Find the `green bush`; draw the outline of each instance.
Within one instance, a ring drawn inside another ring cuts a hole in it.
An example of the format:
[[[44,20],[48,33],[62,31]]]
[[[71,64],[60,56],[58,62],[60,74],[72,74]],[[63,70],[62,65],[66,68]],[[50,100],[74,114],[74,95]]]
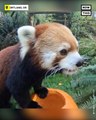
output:
[[[89,64],[93,65],[96,64],[96,39],[82,38],[81,38],[79,42],[80,46],[80,53],[86,57],[87,59],[88,57],[87,64],[87,65],[91,65]]]
[[[3,13],[0,17],[0,50],[6,47],[14,44],[18,42],[17,34],[16,30],[17,32],[18,27],[25,25],[29,24],[28,23],[28,14],[25,12],[9,12],[5,14]]]
[[[71,19],[71,29],[74,34],[77,38],[79,41],[81,37],[93,38],[92,37],[92,35],[96,35],[96,22],[95,18],[94,18],[91,16],[81,16],[81,13],[79,12],[74,12]]]

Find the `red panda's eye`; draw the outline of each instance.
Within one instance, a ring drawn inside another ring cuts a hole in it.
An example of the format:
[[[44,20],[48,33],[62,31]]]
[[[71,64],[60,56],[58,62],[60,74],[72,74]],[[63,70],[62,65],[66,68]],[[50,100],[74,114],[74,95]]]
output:
[[[66,49],[62,49],[60,52],[61,55],[67,55],[67,50]]]

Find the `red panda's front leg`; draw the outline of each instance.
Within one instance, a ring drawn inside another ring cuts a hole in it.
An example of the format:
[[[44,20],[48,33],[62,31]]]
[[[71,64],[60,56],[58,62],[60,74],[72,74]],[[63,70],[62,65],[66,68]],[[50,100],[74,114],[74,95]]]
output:
[[[31,86],[30,81],[26,81],[26,75],[25,70],[23,65],[19,64],[19,65],[14,66],[14,68],[7,78],[6,82],[6,86],[11,94],[19,104],[21,108],[41,108],[40,104],[39,106],[37,102],[31,100],[31,98],[29,92],[30,88],[32,85]]]
[[[18,94],[14,93],[16,94],[12,93],[12,94],[15,99],[19,104],[21,108],[41,108],[41,106],[36,102],[31,100],[31,98],[29,92],[27,91],[28,92],[16,93]]]
[[[40,98],[44,98],[47,97],[48,93],[48,91],[46,87],[44,87],[40,86],[42,87],[34,87],[35,92]]]
[[[43,98],[47,97],[48,93],[48,89],[47,88],[42,86],[42,84],[43,78],[40,79],[40,77],[38,81],[34,86],[33,85],[35,93],[41,98]]]
[[[28,90],[26,91],[26,89],[24,90],[22,89],[22,85],[21,85],[21,89],[19,88],[19,89],[16,89],[16,86],[12,87],[11,86],[13,86],[13,84],[10,83],[10,84],[7,83],[7,86],[11,94],[18,103],[20,105],[21,108],[41,108],[41,106],[36,102],[31,100],[31,98]],[[10,86],[10,85],[12,85]]]

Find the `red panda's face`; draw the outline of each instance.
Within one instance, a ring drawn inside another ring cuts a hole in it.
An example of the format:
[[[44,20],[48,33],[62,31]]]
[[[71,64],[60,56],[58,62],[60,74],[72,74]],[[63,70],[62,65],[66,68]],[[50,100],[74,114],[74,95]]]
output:
[[[76,69],[82,65],[82,59],[78,52],[78,43],[76,39],[73,35],[71,31],[65,26],[57,23],[50,23],[46,24],[42,24],[35,27],[37,28],[35,28],[31,26],[24,26],[18,29],[18,36],[20,40],[22,48],[20,52],[20,55],[23,60],[24,58],[27,53],[31,48],[30,42],[34,43],[34,46],[33,46],[36,52],[36,55],[39,60],[39,65],[40,63],[41,68],[51,70],[53,69],[57,70],[57,71],[62,69],[64,74],[72,74],[78,70]]]

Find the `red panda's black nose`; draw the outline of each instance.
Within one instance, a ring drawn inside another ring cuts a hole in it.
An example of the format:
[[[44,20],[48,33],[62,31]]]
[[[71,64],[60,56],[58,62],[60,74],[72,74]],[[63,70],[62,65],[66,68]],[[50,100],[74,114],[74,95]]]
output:
[[[82,60],[78,61],[76,65],[77,67],[81,67],[83,65],[84,61],[85,60]]]

